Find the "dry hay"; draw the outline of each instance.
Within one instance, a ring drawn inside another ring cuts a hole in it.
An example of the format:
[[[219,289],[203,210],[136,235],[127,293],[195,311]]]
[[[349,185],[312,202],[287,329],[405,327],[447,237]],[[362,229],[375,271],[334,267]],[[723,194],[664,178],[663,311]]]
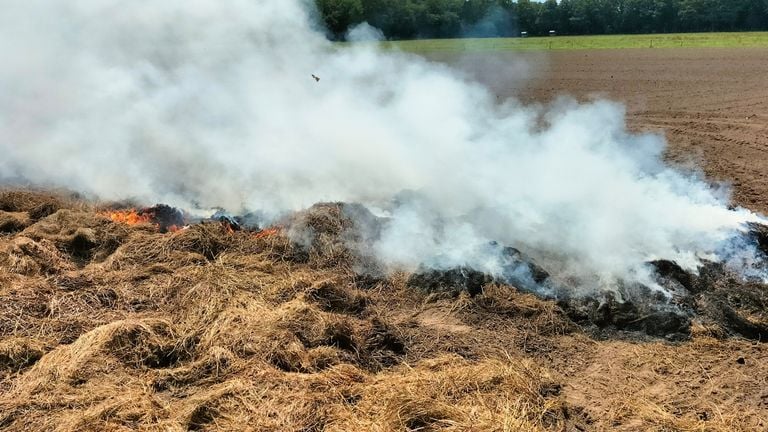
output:
[[[655,343],[640,345],[618,341],[597,344],[591,343],[587,349],[580,348],[578,366],[567,382],[566,401],[573,405],[584,406],[601,430],[634,431],[638,430],[711,431],[751,431],[764,430],[768,424],[768,407],[765,390],[768,383],[768,355],[762,345],[700,337],[688,344],[674,345]],[[568,344],[572,341],[561,341]]]
[[[106,261],[105,265],[111,269],[130,268],[144,268],[165,263],[172,263],[178,266],[201,264],[214,259],[227,247],[224,234],[218,226],[200,224],[173,234],[159,236],[151,228],[144,231],[136,228],[129,241],[124,242]]]
[[[0,342],[0,374],[11,373],[20,371],[36,363],[45,354],[45,346],[42,342],[27,338],[10,338]]]
[[[547,302],[504,285],[486,283],[474,297],[463,291],[446,295],[410,289],[408,273],[372,279],[354,273],[362,263],[351,254],[360,240],[346,223],[342,207],[330,204],[297,215],[293,225],[260,235],[245,231],[231,233],[218,223],[201,224],[167,235],[147,226],[125,227],[83,210],[61,210],[0,241],[0,339],[0,429],[21,431],[186,430],[320,431],[537,430],[645,430],[750,430],[764,420],[764,411],[754,404],[766,383],[760,363],[768,360],[762,346],[751,347],[746,362],[752,374],[728,379],[741,366],[729,359],[716,369],[723,397],[694,397],[692,383],[704,375],[690,359],[706,353],[706,368],[719,364],[718,350],[747,350],[748,343],[713,341],[703,326],[695,331],[693,343],[674,345],[595,341],[585,337],[554,302]],[[323,240],[317,249],[305,249],[290,233],[292,226]],[[652,393],[663,376],[673,376],[688,390],[677,392],[667,386],[667,396]],[[716,413],[744,412],[743,419]],[[590,386],[593,381],[601,386],[597,394]],[[695,412],[706,413],[707,420],[696,418]]]
[[[16,233],[25,229],[37,221],[53,214],[62,209],[75,209],[86,210],[90,206],[84,201],[79,199],[76,195],[63,192],[35,191],[22,189],[0,188],[0,234]]]
[[[447,355],[423,362],[413,368],[399,367],[352,387],[348,398],[356,403],[343,407],[343,412],[336,414],[340,419],[332,423],[328,430],[410,431],[517,431],[558,430],[565,426],[564,406],[558,397],[559,387],[544,370],[525,360],[514,358],[469,362],[459,357]]]
[[[0,211],[0,233],[16,233],[26,228],[31,224],[31,220],[28,214],[21,212],[10,212]]]
[[[35,221],[48,216],[62,209],[72,209],[85,210],[90,206],[76,194],[63,191],[54,191],[36,190],[13,188],[0,189],[0,211],[15,213],[27,213],[30,219]]]
[[[62,252],[66,254],[79,264],[83,265],[92,261],[102,261],[112,254],[115,250],[128,235],[128,229],[124,227],[113,223],[104,217],[89,212],[66,210],[61,210],[35,223],[20,234],[36,241],[46,240],[54,244]]]
[[[74,266],[59,250],[53,242],[42,238],[40,241],[35,241],[27,237],[18,236],[9,243],[6,249],[4,260],[8,263],[8,268],[11,272],[28,275],[43,274],[53,274],[65,271],[72,270]]]
[[[342,278],[307,284],[307,277],[299,275],[293,284],[283,286],[292,293],[285,297],[262,292],[250,278],[262,274],[265,264],[222,258],[205,269],[193,266],[181,271],[163,297],[156,299],[173,312],[173,319],[141,318],[111,321],[85,333],[71,344],[62,345],[34,360],[40,359],[19,378],[4,398],[0,398],[0,423],[12,429],[53,430],[90,430],[142,428],[180,430],[205,429],[212,426],[233,430],[248,425],[254,430],[345,430],[352,425],[380,424],[381,419],[412,425],[447,422],[451,418],[434,410],[424,413],[416,408],[429,406],[432,397],[424,392],[421,401],[408,401],[409,419],[402,412],[392,413],[402,395],[392,393],[390,406],[383,411],[371,411],[379,392],[370,393],[367,388],[385,383],[387,378],[377,378],[376,372],[401,362],[405,349],[392,326],[379,319],[366,317],[367,297]],[[471,422],[475,415],[492,424],[501,390],[512,386],[514,366],[487,376],[491,363],[466,363],[452,370],[439,371],[434,365],[412,371],[405,367],[391,376],[414,375],[401,389],[417,394],[430,380],[452,382],[467,395],[455,395],[443,403],[467,404],[454,412],[460,422]],[[527,413],[513,424],[534,424],[543,420]],[[479,400],[490,405],[480,414],[470,407]],[[360,402],[364,408],[359,411],[349,405]],[[517,408],[519,395],[510,403]],[[348,387],[347,397],[338,392]],[[455,360],[442,360],[447,366]]]
[[[287,228],[287,235],[292,242],[293,255],[305,259],[312,267],[342,269],[359,273],[377,273],[379,269],[373,260],[367,254],[367,247],[373,238],[378,237],[382,221],[361,205],[341,203],[324,203],[315,205],[306,210],[294,214],[284,223]]]
[[[482,293],[475,299],[474,306],[471,311],[471,316],[466,319],[470,322],[477,320],[487,320],[491,317],[509,322],[516,322],[516,327],[526,329],[529,333],[540,335],[563,335],[577,331],[577,327],[554,302],[546,302],[529,293],[522,293],[508,286],[492,284],[485,287]]]

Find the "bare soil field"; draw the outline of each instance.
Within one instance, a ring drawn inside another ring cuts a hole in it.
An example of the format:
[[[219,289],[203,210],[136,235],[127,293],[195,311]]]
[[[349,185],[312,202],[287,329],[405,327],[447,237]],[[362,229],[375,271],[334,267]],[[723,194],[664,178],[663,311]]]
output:
[[[122,208],[87,201],[69,192],[2,190],[0,194],[0,431],[186,431],[190,430],[315,431],[755,431],[768,430],[768,294],[763,286],[744,286],[724,277],[713,283],[704,274],[695,281],[668,268],[668,276],[690,286],[707,285],[691,300],[702,313],[691,320],[682,339],[669,339],[641,331],[618,329],[620,309],[598,310],[603,316],[580,319],[567,307],[492,281],[473,291],[460,284],[431,289],[407,274],[362,276],[354,271],[360,259],[347,246],[355,231],[340,204],[324,204],[294,215],[282,225],[263,230],[236,231],[224,221],[210,221],[176,231]],[[700,159],[707,174],[734,184],[737,203],[768,212],[768,184],[762,175],[768,168],[768,79],[765,73],[768,50],[641,50],[531,54],[521,63],[517,54],[438,59],[456,64],[488,83],[502,97],[522,94],[526,101],[545,101],[566,93],[585,99],[597,94],[627,102],[631,127],[668,134],[670,159],[684,163]],[[293,243],[286,233],[297,229],[312,236],[311,246]],[[522,75],[535,70],[536,80],[496,73],[507,68]],[[642,316],[622,323],[629,329],[648,318]]]
[[[728,49],[712,48],[688,48],[684,49],[651,49],[560,51],[529,53],[502,52],[494,53],[434,54],[427,57],[457,66],[490,87],[500,98],[517,97],[526,102],[547,102],[564,95],[571,95],[581,99],[604,97],[626,104],[629,125],[636,130],[657,131],[665,134],[670,144],[668,153],[671,160],[701,166],[709,178],[727,182],[732,185],[736,203],[761,212],[768,212],[768,80],[768,49],[760,48]]]

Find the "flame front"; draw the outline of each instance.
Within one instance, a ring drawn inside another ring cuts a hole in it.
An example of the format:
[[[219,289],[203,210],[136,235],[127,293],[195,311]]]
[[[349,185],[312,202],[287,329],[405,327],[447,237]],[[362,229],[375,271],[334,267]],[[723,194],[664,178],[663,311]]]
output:
[[[255,234],[254,233],[254,238],[259,239],[268,237],[280,234],[282,230],[282,227],[276,226],[277,227],[273,227],[262,230]]]
[[[225,229],[226,233],[231,235],[235,233],[235,230],[230,223],[226,222],[221,222],[222,227]]]
[[[129,225],[148,224],[153,223],[153,219],[151,214],[144,214],[140,213],[135,209],[128,209],[130,210],[125,210],[105,212],[104,215],[114,222],[117,223]]]

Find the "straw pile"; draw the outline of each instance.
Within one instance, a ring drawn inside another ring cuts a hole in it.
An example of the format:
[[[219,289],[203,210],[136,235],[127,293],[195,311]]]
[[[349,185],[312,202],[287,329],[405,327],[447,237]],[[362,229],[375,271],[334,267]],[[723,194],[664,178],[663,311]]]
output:
[[[371,264],[357,250],[376,223],[353,231],[343,205],[323,205],[299,214],[283,229],[260,235],[244,231],[231,233],[216,223],[199,224],[175,233],[162,234],[149,227],[116,225],[86,204],[36,192],[17,191],[0,196],[0,208],[20,223],[0,236],[0,429],[21,431],[236,430],[267,431],[503,431],[586,430],[748,430],[765,421],[765,410],[756,405],[768,374],[765,350],[745,342],[697,342],[696,348],[713,353],[721,347],[749,352],[745,366],[721,357],[705,357],[703,368],[720,361],[747,374],[730,382],[743,398],[709,398],[692,384],[707,375],[689,365],[691,347],[625,343],[621,364],[605,367],[612,360],[603,357],[616,343],[595,341],[583,334],[557,306],[503,285],[489,284],[478,294],[457,293],[442,296],[408,288],[409,274],[361,277],[359,269]],[[665,395],[663,405],[653,405],[652,386],[671,375],[681,386]],[[606,387],[599,404],[583,398],[594,394],[582,380],[596,373]],[[623,385],[612,390],[610,384],[639,373],[637,395]],[[717,372],[726,375],[731,370],[723,365]],[[657,362],[649,352],[663,353]]]

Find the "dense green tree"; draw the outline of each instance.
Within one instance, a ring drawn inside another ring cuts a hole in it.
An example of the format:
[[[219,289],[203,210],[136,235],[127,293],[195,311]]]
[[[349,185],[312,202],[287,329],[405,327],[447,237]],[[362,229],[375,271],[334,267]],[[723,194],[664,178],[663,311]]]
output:
[[[659,32],[702,31],[768,30],[768,0],[547,0],[543,2],[528,0],[315,0],[319,11],[330,33],[335,37],[342,37],[350,27],[364,20],[382,30],[387,37],[393,39],[428,37],[495,36],[515,35],[524,30],[533,35],[545,34],[551,29],[563,34],[655,33]]]
[[[418,36],[418,22],[417,18],[419,10],[419,5],[409,0],[361,0],[363,5],[365,21],[383,31],[385,35],[390,38],[412,38]]]
[[[513,36],[518,35],[514,30],[518,21],[511,13],[512,8],[516,5],[511,1],[485,0],[469,0],[463,2],[461,17],[462,35],[470,37]]]
[[[498,7],[498,2],[494,0],[471,0],[462,2],[461,15],[462,22],[470,25],[478,23],[487,17],[493,7]]]
[[[561,33],[566,34],[571,34],[574,32],[572,23],[573,9],[573,4],[572,0],[561,0],[558,4],[558,17],[557,28]]]
[[[765,6],[768,5],[768,0],[764,1],[758,0],[745,0],[739,15],[737,22],[742,24],[742,28],[748,30],[758,30],[761,28],[761,24],[768,21],[768,11]]]
[[[558,8],[558,4],[556,0],[546,0],[541,7],[539,7],[538,27],[544,32],[556,29],[558,26],[559,19]]]
[[[538,12],[537,14],[538,3],[531,2],[531,0],[519,0],[517,3],[517,13],[518,21],[521,31],[525,31],[532,34],[538,34],[536,23]]]
[[[363,17],[363,8],[361,0],[317,0],[316,4],[326,26],[331,33],[337,36],[345,33],[350,26],[361,22]]]
[[[657,21],[654,27],[654,31],[666,33],[671,32],[678,31],[679,27],[678,21],[679,5],[679,0],[656,0],[657,8],[657,12],[656,17]]]
[[[421,35],[427,37],[448,37],[459,34],[461,26],[460,16],[465,0],[425,0],[423,8],[419,11],[418,20],[418,28]]]
[[[616,26],[619,9],[618,4],[620,0],[578,0],[575,4],[574,16],[578,17],[583,26],[582,33],[602,34],[613,33]]]
[[[688,31],[693,31],[703,28],[707,20],[706,15],[706,0],[680,0],[679,18],[681,29]]]
[[[648,33],[653,24],[656,7],[655,0],[625,0],[620,6],[620,16],[618,25],[621,32],[626,33]]]

